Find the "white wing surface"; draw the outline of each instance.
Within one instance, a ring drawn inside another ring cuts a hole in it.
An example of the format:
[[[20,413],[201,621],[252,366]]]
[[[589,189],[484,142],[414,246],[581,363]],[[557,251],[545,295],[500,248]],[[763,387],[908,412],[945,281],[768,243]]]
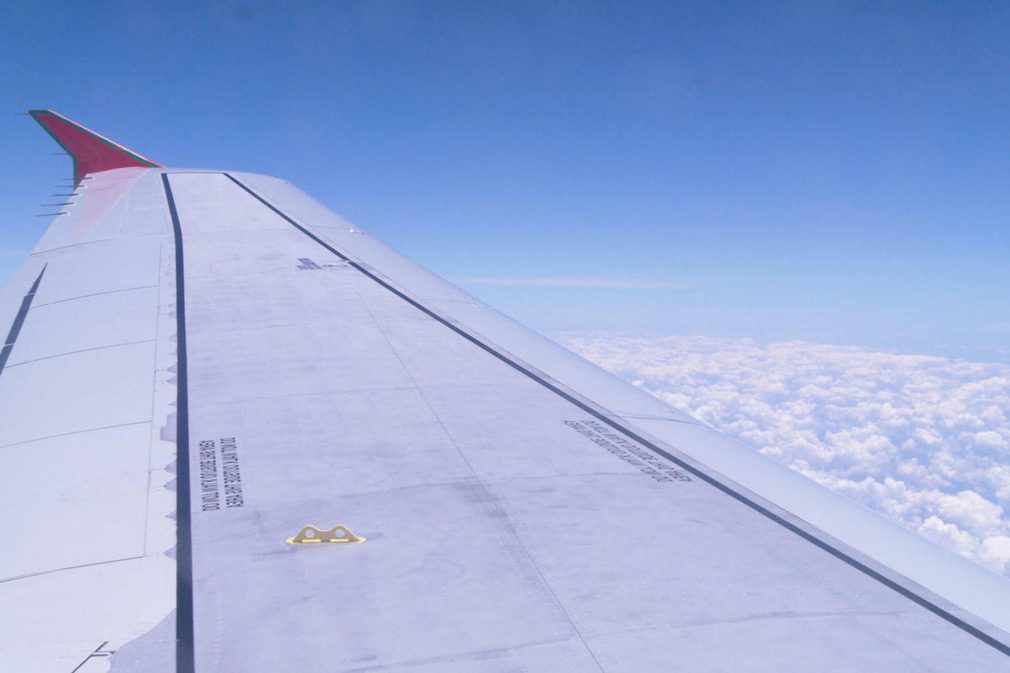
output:
[[[0,359],[0,586],[0,671],[134,672],[539,671],[1010,671],[1010,582],[923,540],[763,457],[573,355],[400,256],[280,179],[234,172],[163,168],[115,144],[44,110],[32,112],[69,151],[89,151],[71,201],[0,296],[0,331],[8,334]]]

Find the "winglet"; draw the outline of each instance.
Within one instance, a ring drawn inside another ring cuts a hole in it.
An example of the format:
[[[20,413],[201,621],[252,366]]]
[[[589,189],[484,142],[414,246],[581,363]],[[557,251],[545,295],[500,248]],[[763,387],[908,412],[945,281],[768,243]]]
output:
[[[134,152],[48,109],[34,109],[27,111],[43,128],[73,159],[74,185],[79,184],[82,178],[89,174],[124,167],[160,167],[161,165]]]

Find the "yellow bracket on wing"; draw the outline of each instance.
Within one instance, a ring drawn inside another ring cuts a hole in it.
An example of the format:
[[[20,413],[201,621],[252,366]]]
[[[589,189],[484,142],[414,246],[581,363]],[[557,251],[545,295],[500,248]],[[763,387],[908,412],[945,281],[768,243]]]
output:
[[[287,538],[287,542],[293,544],[320,543],[359,543],[364,542],[367,538],[354,535],[346,526],[339,524],[327,530],[320,529],[313,525],[306,525],[293,537]]]

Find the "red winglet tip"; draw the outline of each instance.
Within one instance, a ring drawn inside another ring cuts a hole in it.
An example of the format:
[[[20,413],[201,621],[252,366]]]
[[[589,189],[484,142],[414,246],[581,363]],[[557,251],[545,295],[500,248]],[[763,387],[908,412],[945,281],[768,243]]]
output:
[[[34,109],[27,111],[43,128],[71,157],[74,163],[74,183],[78,184],[85,175],[123,167],[161,167],[161,165],[98,134],[48,109]]]

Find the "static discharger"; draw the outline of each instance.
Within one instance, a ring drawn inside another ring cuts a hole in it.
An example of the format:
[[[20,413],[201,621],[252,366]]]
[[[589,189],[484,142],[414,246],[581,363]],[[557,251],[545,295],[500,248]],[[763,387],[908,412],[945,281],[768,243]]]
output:
[[[322,543],[363,543],[367,538],[354,535],[346,526],[339,524],[327,530],[323,530],[313,525],[305,525],[295,536],[287,538],[287,542],[291,544]]]

